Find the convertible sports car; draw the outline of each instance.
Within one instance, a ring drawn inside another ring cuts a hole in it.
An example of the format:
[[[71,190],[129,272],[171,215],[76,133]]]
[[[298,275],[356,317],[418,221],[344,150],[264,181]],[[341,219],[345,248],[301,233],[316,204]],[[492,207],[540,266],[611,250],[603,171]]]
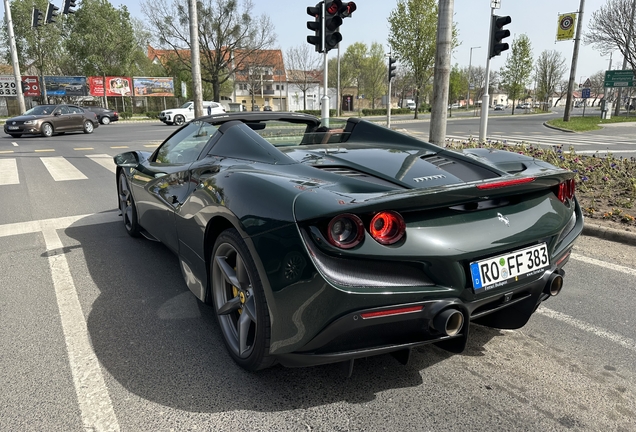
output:
[[[573,173],[516,153],[486,149],[451,151],[354,117],[339,129],[321,126],[319,118],[303,114],[272,112],[245,112],[203,117],[182,126],[152,153],[133,151],[115,156],[119,208],[128,234],[158,239],[178,255],[186,285],[200,300],[213,304],[227,349],[235,361],[246,370],[259,370],[278,362],[288,367],[343,362],[351,369],[355,359],[389,352],[405,363],[414,347],[431,343],[455,353],[464,350],[471,322],[503,329],[522,328],[541,302],[560,293],[572,244],[583,229],[583,216],[574,194]]]

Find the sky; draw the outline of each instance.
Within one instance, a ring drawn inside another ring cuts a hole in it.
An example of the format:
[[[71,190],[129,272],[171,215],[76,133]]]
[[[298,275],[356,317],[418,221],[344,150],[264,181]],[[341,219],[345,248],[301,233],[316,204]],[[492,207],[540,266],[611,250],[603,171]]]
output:
[[[558,15],[578,11],[581,0],[501,0],[501,8],[495,11],[495,15],[510,15],[513,22],[506,27],[513,35],[505,40],[510,44],[515,35],[526,34],[530,39],[535,60],[545,50],[556,50],[562,53],[566,60],[567,70],[565,78],[569,77],[574,45],[573,41],[556,42],[556,35]],[[486,66],[486,60],[490,27],[490,0],[454,0],[454,21],[458,30],[460,46],[453,52],[452,63],[466,68],[470,60],[470,47],[477,47],[472,50],[472,66]],[[351,43],[362,42],[368,45],[374,42],[383,43],[388,54],[388,16],[396,6],[396,0],[356,0],[357,9],[350,18],[345,19],[341,28],[343,39],[341,43],[341,54]],[[316,0],[277,2],[273,0],[252,0],[254,7],[253,16],[267,14],[274,25],[279,47],[283,50],[306,43],[306,37],[310,33],[305,24],[310,18],[306,11],[307,6],[314,6]],[[580,45],[579,58],[576,71],[576,82],[580,82],[599,71],[609,68],[609,54],[604,56],[582,41]],[[587,30],[592,14],[606,4],[606,0],[586,0],[585,5],[583,35]],[[126,5],[133,16],[145,20],[139,1],[125,1]],[[507,52],[491,60],[491,70],[498,70],[504,65]],[[622,58],[618,50],[613,53],[612,70],[622,67]],[[330,58],[336,56],[336,49],[329,52]],[[117,0],[110,0],[115,5],[122,3]]]

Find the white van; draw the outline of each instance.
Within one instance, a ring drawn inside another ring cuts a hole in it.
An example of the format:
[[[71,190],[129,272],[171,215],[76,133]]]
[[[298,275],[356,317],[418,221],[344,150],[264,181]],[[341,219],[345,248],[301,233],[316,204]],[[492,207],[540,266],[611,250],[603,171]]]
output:
[[[159,115],[159,119],[164,123],[168,125],[181,125],[194,119],[194,102],[190,101],[184,104],[180,107],[162,111]],[[221,104],[213,101],[203,101],[203,106],[204,110],[203,115],[216,114],[220,114],[225,113],[225,110]]]

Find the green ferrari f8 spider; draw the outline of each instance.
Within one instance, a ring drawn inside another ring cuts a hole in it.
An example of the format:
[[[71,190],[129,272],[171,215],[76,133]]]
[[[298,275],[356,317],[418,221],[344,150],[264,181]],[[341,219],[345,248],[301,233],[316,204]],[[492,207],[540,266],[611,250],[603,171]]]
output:
[[[584,227],[572,173],[520,154],[483,148],[451,151],[354,117],[338,128],[321,126],[319,118],[303,114],[272,112],[245,112],[202,117],[182,126],[152,153],[133,151],[115,156],[118,200],[127,233],[159,240],[178,255],[184,280],[195,296],[213,306],[227,349],[237,364],[250,371],[280,363],[288,367],[343,362],[351,368],[355,359],[387,353],[406,363],[413,348],[432,343],[454,353],[465,349],[471,322],[508,330],[524,326],[541,302],[560,293],[571,248]]]

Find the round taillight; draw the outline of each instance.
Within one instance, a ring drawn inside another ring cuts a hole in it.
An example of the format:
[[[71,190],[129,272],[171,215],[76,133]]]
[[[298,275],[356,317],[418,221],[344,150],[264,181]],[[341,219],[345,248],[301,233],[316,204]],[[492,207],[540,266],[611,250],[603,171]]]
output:
[[[364,236],[364,227],[362,221],[358,216],[351,214],[343,214],[335,217],[329,222],[327,236],[330,243],[335,246],[344,249],[349,249],[358,245],[362,240]]]
[[[371,221],[370,226],[370,235],[379,243],[385,245],[390,245],[396,243],[404,236],[406,225],[401,215],[394,211],[384,211],[375,215]]]

